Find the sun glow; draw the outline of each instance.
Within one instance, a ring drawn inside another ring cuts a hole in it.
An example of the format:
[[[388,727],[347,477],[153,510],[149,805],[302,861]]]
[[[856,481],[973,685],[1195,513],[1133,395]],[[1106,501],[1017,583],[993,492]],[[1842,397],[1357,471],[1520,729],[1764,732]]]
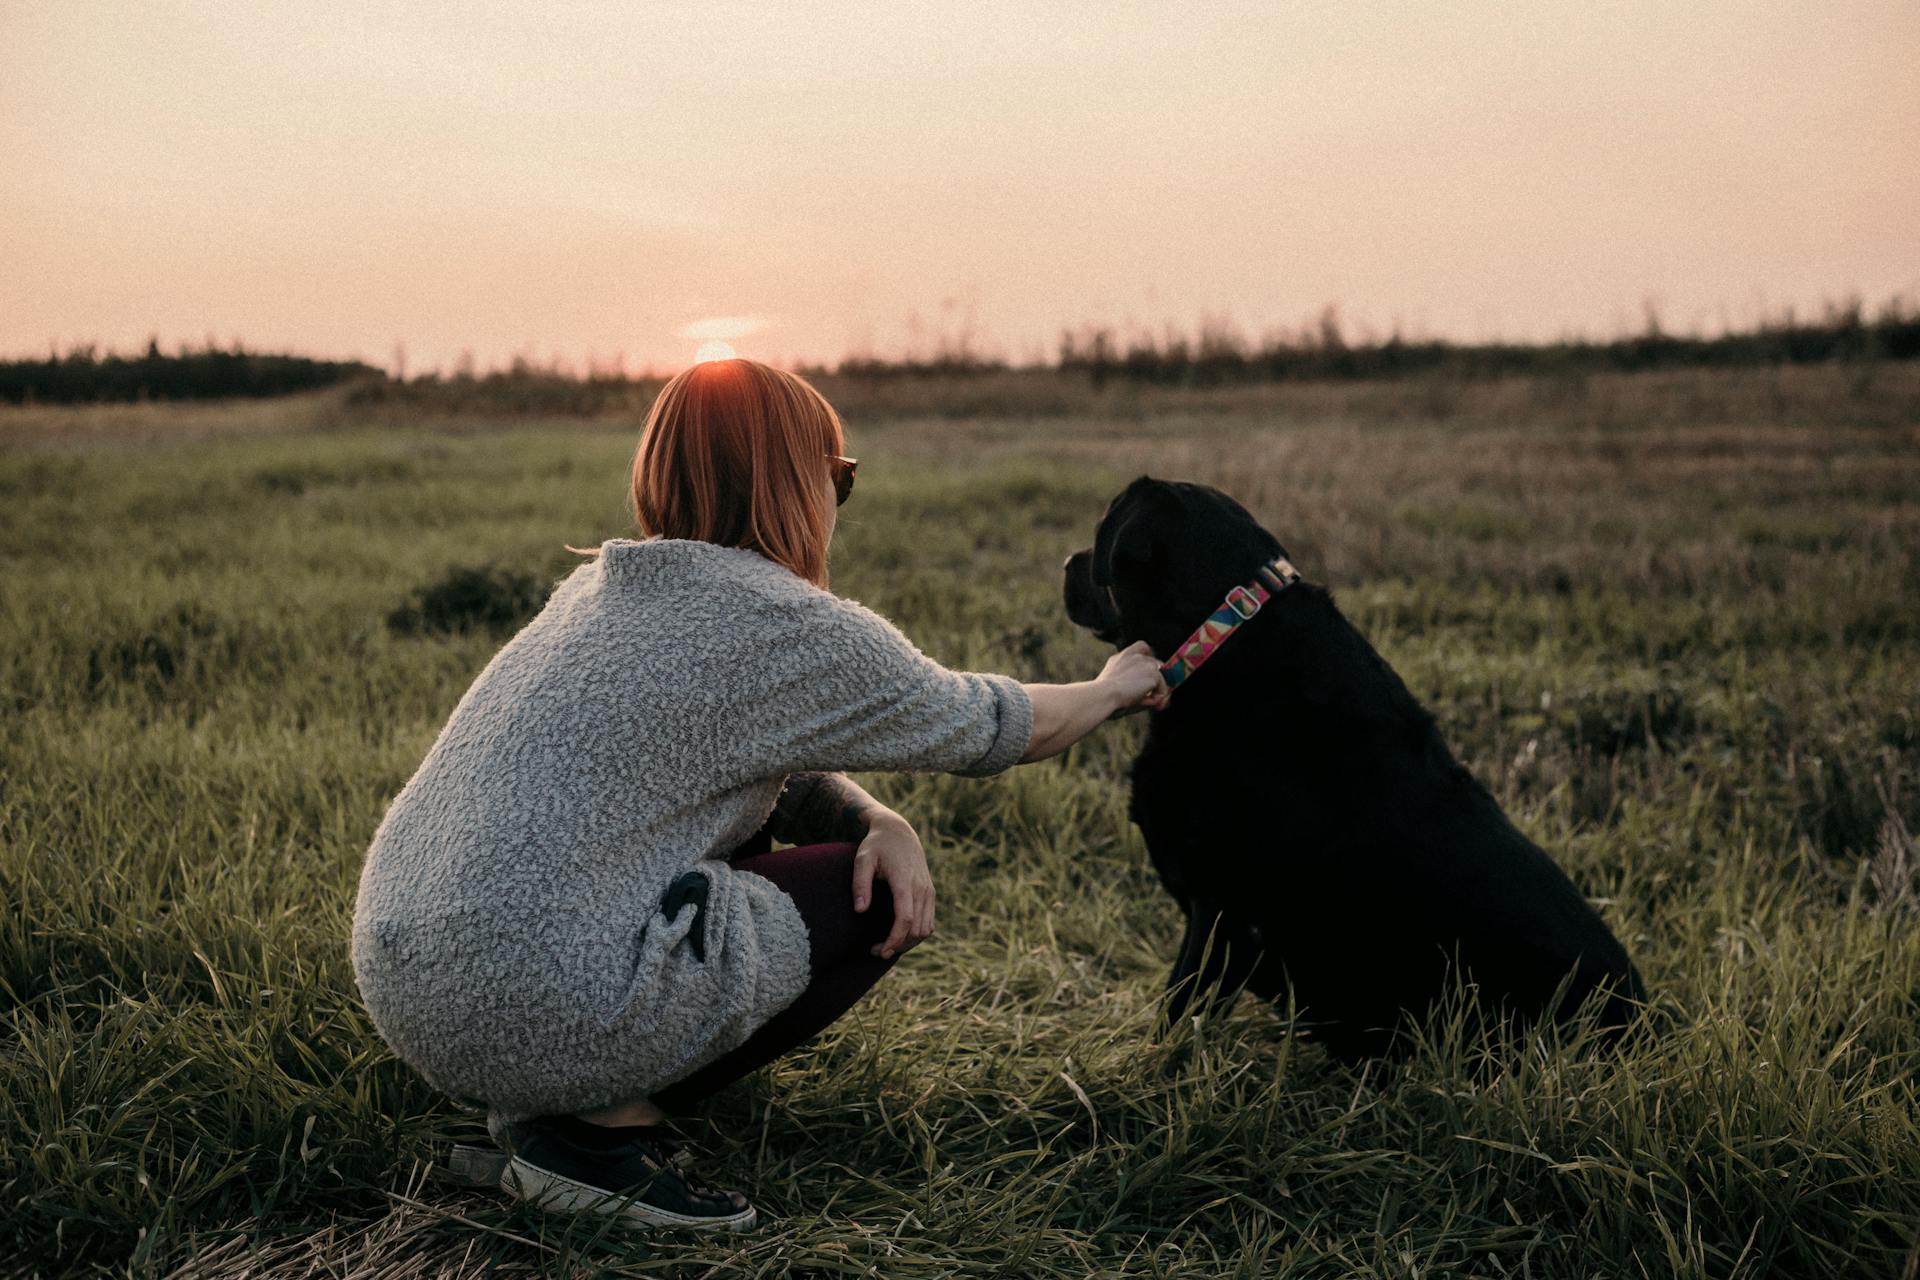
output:
[[[725,341],[715,339],[703,342],[696,352],[696,363],[734,359],[736,355],[734,348]]]
[[[683,326],[681,337],[698,340],[728,340],[741,338],[759,332],[767,326],[767,318],[756,315],[713,316]]]

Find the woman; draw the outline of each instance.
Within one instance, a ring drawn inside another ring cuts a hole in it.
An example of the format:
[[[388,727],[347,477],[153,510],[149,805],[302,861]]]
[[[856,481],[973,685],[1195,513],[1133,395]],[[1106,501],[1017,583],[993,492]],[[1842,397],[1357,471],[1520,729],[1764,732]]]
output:
[[[755,1213],[739,1193],[715,1189],[688,1172],[663,1119],[787,1051],[835,1020],[934,927],[934,889],[913,827],[838,771],[938,770],[979,777],[1058,753],[1115,714],[1163,705],[1166,685],[1144,645],[1114,655],[1096,680],[1055,686],[939,667],[880,615],[826,591],[828,540],[855,477],[837,414],[805,380],[750,360],[700,363],[667,383],[651,408],[632,468],[633,513],[646,539],[610,539],[556,587],[543,610],[494,657],[468,690],[375,834],[360,882],[352,939],[354,971],[371,1018],[396,1053],[442,1090],[487,1104],[494,1133],[513,1155],[502,1184],[538,1204],[614,1212],[639,1223],[741,1229]]]

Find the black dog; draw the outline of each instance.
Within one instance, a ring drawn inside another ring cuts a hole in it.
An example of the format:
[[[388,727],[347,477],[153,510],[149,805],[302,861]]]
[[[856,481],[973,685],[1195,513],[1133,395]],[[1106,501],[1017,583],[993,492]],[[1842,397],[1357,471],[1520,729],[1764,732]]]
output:
[[[1460,978],[1478,985],[1478,1010],[1529,1019],[1550,1011],[1561,1019],[1598,994],[1602,1026],[1624,1026],[1643,995],[1638,975],[1606,925],[1549,856],[1513,826],[1492,797],[1449,752],[1428,713],[1319,586],[1299,582],[1275,594],[1221,644],[1154,716],[1132,773],[1131,808],[1161,879],[1188,916],[1187,932],[1169,982],[1168,1017],[1178,1019],[1199,994],[1210,1001],[1249,988],[1268,1000],[1294,999],[1298,1014],[1337,1055],[1348,1059],[1395,1050],[1407,1015],[1422,1017]],[[1145,639],[1164,663],[1226,596],[1285,550],[1241,505],[1212,487],[1140,477],[1111,502],[1091,546],[1066,560],[1064,595],[1069,618],[1117,647]]]

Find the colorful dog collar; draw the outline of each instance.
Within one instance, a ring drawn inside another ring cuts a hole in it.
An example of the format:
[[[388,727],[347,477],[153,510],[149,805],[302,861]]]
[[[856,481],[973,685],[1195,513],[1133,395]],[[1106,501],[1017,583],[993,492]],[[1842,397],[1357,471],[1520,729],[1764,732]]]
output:
[[[1176,688],[1213,655],[1231,634],[1255,615],[1268,600],[1299,581],[1300,575],[1285,557],[1278,557],[1259,568],[1252,580],[1229,590],[1221,606],[1208,616],[1160,667],[1168,689]]]

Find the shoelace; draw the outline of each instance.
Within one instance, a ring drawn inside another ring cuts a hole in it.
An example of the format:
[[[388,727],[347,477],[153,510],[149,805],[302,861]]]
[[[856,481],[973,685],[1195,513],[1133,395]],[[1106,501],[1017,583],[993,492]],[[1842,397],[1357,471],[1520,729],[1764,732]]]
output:
[[[664,1136],[650,1137],[645,1140],[664,1166],[674,1169],[690,1189],[698,1194],[722,1196],[722,1191],[697,1175],[691,1167],[691,1154],[680,1139]]]

